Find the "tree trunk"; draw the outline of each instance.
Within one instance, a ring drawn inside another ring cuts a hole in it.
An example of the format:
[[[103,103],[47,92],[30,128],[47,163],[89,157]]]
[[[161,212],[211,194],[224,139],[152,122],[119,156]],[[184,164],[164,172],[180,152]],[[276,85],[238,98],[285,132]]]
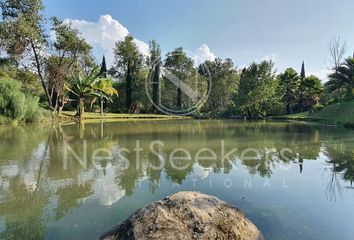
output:
[[[84,109],[84,105],[85,99],[81,97],[79,101],[79,108],[78,110],[80,123],[81,123],[83,119]]]
[[[33,42],[31,40],[31,46],[35,59],[37,72],[42,86],[45,93],[46,98],[47,98],[48,103],[50,110],[54,111],[53,110],[51,103],[51,99],[49,94],[48,89],[46,86],[44,78],[42,74],[41,64],[40,61],[39,56],[37,52],[36,48]]]
[[[102,98],[100,100],[100,114],[102,118],[104,114],[104,102]]]
[[[131,65],[129,60],[128,62],[126,78],[126,104],[127,112],[129,113],[131,109],[132,101],[132,86]]]
[[[152,110],[155,114],[157,111],[157,107],[155,106],[159,106],[159,84],[160,66],[155,66],[154,73],[153,72],[152,87],[152,99],[153,101]]]
[[[90,111],[94,112],[93,111],[93,106],[95,103],[97,99],[98,98],[94,97],[90,104]]]
[[[290,104],[287,104],[286,108],[287,112],[287,114],[292,114],[291,108]]]
[[[251,120],[252,118],[252,114],[250,110],[249,109],[247,110],[248,120]]]

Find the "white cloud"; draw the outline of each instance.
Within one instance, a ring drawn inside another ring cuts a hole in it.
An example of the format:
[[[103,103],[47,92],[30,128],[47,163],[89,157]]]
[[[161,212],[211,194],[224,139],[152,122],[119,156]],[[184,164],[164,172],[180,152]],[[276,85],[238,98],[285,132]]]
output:
[[[207,61],[205,60],[214,61],[216,57],[216,55],[212,52],[211,52],[209,47],[205,44],[202,44],[200,47],[195,50],[196,56],[197,54],[199,58],[200,57],[202,61]]]
[[[112,64],[113,60],[113,52],[114,44],[118,41],[122,41],[129,33],[128,29],[122,25],[119,21],[114,19],[109,15],[101,15],[98,22],[91,22],[83,20],[71,19],[65,19],[64,22],[67,23],[71,23],[73,27],[78,29],[82,33],[83,37],[87,40],[87,42],[93,45],[97,45],[104,50],[106,56],[107,64]],[[134,41],[140,51],[144,55],[149,55],[149,46],[144,42],[140,40],[136,39]]]

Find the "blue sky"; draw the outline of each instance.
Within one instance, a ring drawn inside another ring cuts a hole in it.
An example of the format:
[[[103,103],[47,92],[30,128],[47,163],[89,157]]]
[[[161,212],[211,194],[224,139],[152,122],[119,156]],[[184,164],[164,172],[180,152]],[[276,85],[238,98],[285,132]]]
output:
[[[137,43],[143,52],[149,40],[156,39],[164,51],[168,51],[176,47],[181,46],[189,51],[201,54],[207,59],[215,56],[223,58],[229,57],[233,59],[235,65],[242,67],[252,62],[271,58],[275,60],[277,69],[281,71],[288,67],[294,67],[299,72],[302,60],[305,61],[307,72],[316,74],[323,78],[329,65],[329,59],[328,44],[331,37],[339,36],[347,42],[348,50],[347,55],[351,55],[354,51],[354,0],[348,0],[212,0],[181,0],[177,1],[167,0],[63,0],[57,1],[45,0],[46,14],[50,16],[57,16],[63,19],[69,19],[95,47],[94,52],[99,60],[103,52],[109,55],[110,49],[114,39],[120,40],[128,32],[138,39]]]

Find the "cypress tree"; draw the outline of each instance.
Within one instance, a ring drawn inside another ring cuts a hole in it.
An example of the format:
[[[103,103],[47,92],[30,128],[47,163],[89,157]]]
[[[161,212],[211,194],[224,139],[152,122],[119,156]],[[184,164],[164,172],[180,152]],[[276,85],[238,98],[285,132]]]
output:
[[[304,83],[306,76],[305,69],[305,65],[303,60],[302,62],[302,66],[300,76],[300,82],[299,91],[297,95],[299,96],[299,102],[300,112],[302,112],[304,107],[303,104],[304,96],[306,87]]]
[[[105,56],[103,55],[99,76],[102,77],[106,78],[107,76],[107,68]],[[104,110],[104,101],[102,97],[100,99],[100,115],[103,116]]]
[[[300,75],[301,79],[305,79],[306,78],[305,69],[305,65],[303,60],[302,64],[301,73]]]
[[[152,91],[152,99],[153,103],[152,107],[152,111],[155,112],[157,111],[156,106],[157,105],[159,105],[159,95],[160,81],[161,61],[161,52],[160,47],[156,42],[155,40],[154,40],[150,42],[150,53],[151,57],[150,59],[151,63],[151,67],[150,71],[151,71]]]
[[[107,68],[105,56],[104,54],[103,56],[101,65],[100,76],[105,77],[107,77]]]

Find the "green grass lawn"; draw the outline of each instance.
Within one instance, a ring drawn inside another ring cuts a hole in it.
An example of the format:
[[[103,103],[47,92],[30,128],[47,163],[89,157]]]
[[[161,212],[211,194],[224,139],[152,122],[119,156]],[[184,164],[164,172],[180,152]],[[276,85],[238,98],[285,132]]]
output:
[[[190,117],[178,116],[169,115],[155,114],[126,114],[110,113],[106,113],[102,116],[101,117],[100,113],[84,112],[84,119],[185,119]],[[76,115],[76,111],[64,111],[63,114],[64,116],[73,117]]]
[[[303,120],[321,121],[325,122],[349,126],[351,127],[354,126],[354,101],[350,102],[345,102],[337,103],[327,106],[323,109],[319,111],[312,113],[306,112],[289,115],[282,116],[277,119]]]

